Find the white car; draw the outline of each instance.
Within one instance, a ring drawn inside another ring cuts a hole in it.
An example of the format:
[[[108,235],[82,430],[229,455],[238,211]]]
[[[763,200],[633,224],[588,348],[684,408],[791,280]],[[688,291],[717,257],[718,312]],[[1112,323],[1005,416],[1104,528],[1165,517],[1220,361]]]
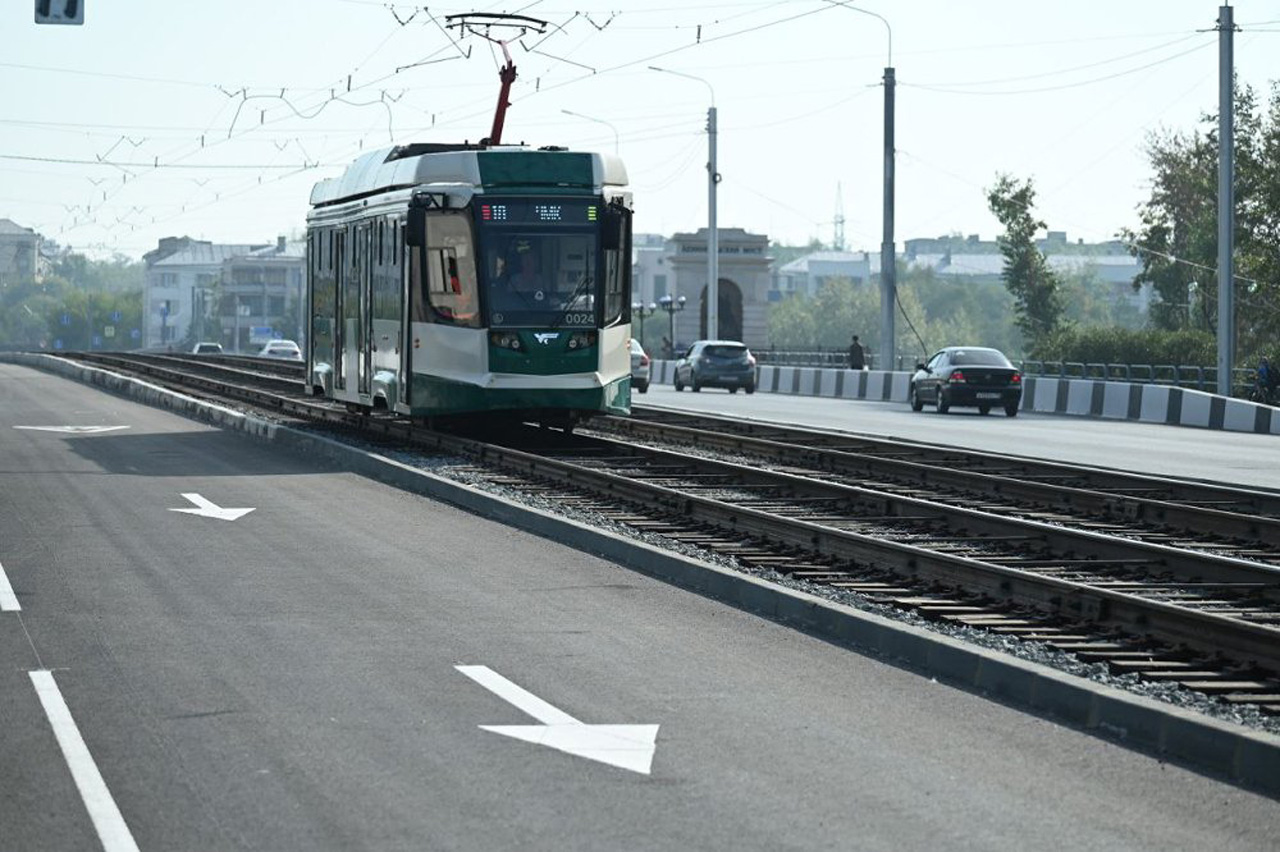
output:
[[[258,353],[258,357],[272,358],[299,361],[303,360],[302,352],[296,342],[289,340],[270,340]]]
[[[192,348],[192,353],[198,355],[214,355],[223,353],[223,347],[218,342],[199,342]]]
[[[630,343],[631,373],[632,387],[640,393],[646,393],[650,384],[651,366],[651,360],[638,340],[631,338]]]

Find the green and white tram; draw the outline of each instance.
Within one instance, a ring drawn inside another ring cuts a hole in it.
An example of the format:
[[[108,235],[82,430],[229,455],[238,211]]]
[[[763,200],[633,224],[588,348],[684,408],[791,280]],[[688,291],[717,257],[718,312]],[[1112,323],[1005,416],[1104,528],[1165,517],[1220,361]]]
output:
[[[631,202],[622,161],[609,155],[509,146],[414,144],[378,151],[356,160],[341,177],[322,181],[313,188],[308,219],[308,344],[306,358],[309,390],[361,410],[381,409],[424,418],[499,413],[566,427],[596,413],[630,412],[630,290]]]

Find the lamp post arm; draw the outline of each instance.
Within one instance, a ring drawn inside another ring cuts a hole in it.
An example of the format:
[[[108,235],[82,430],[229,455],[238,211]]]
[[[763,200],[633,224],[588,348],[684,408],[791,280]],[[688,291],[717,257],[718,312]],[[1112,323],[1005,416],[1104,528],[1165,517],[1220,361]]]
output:
[[[886,26],[888,41],[888,52],[887,66],[892,66],[892,30],[890,25],[886,18],[879,14],[872,11],[855,6],[844,0],[825,0],[832,5],[842,7],[852,11],[862,13],[879,19]]]

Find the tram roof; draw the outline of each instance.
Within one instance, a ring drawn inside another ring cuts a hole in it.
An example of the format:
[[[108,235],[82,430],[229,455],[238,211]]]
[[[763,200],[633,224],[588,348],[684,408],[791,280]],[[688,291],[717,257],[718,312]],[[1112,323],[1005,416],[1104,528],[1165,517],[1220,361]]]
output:
[[[339,177],[322,180],[313,187],[310,201],[314,207],[409,187],[437,185],[456,187],[460,185],[487,192],[578,189],[587,192],[601,192],[605,186],[624,187],[628,180],[621,158],[608,154],[569,151],[562,148],[531,148],[524,146],[483,147],[466,144],[417,143],[374,151],[355,160]]]

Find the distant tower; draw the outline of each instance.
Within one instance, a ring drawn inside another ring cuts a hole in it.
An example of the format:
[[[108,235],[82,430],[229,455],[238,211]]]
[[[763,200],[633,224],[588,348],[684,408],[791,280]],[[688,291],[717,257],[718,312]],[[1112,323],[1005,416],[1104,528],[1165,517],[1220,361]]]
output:
[[[834,235],[833,248],[838,251],[845,251],[845,246],[844,227],[845,219],[843,210],[842,193],[842,185],[838,182],[837,186],[836,201],[836,211],[834,220]]]

